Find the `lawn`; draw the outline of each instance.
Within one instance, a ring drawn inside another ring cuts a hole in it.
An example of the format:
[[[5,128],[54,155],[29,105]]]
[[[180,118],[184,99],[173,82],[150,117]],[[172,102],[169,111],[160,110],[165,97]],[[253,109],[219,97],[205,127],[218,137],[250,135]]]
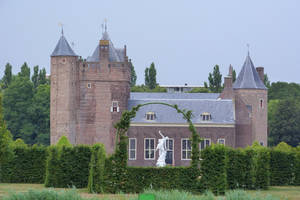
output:
[[[271,194],[272,196],[279,197],[282,199],[295,200],[300,200],[300,186],[285,186],[277,187],[279,186],[275,187],[272,187],[271,186],[269,190],[259,191],[246,191],[249,193],[255,195],[257,192],[263,195]],[[44,186],[41,184],[10,184],[0,183],[0,197],[6,195],[11,191],[20,192],[24,192],[29,190],[30,189],[44,189]],[[86,189],[78,189],[78,194],[79,192],[81,196],[86,197],[98,197],[101,199],[108,199],[123,200],[127,199],[131,197],[137,197],[137,195],[133,194],[98,194],[99,195],[93,194],[89,194]],[[59,188],[55,189],[55,190],[59,191],[64,190],[69,190],[67,189]]]

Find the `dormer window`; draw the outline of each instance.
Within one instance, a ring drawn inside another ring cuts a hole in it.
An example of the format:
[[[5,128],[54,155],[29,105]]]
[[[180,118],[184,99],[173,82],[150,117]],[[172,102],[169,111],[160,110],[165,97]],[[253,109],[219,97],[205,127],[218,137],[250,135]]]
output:
[[[200,116],[202,121],[210,121],[212,118],[210,113],[206,112],[202,113]]]
[[[118,101],[112,101],[111,112],[119,112],[119,108]]]
[[[154,112],[147,112],[146,115],[146,120],[155,120],[156,118],[156,116]]]

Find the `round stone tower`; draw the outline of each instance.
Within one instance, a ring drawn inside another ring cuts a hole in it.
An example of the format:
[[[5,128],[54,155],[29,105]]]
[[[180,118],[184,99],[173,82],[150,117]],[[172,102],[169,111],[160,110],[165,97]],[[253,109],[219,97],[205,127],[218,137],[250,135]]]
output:
[[[64,135],[67,136],[71,143],[74,144],[76,143],[76,111],[75,107],[76,99],[76,75],[77,63],[78,57],[71,48],[66,39],[62,30],[62,34],[51,56],[51,91],[50,112],[50,116],[51,144],[55,144],[63,134]]]

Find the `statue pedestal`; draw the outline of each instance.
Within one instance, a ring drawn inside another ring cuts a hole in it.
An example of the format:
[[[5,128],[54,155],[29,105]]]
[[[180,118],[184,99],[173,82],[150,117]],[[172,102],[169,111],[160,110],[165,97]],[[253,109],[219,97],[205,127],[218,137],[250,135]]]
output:
[[[156,165],[158,167],[165,167],[166,165],[165,160],[159,160],[158,158]]]

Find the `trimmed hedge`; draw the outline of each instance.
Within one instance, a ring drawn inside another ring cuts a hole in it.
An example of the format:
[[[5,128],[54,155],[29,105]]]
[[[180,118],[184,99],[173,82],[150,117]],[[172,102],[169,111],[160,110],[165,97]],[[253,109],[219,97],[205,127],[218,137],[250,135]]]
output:
[[[45,187],[70,187],[74,186],[77,188],[82,188],[87,187],[88,183],[89,168],[89,164],[91,155],[91,151],[89,146],[79,145],[74,147],[70,147],[64,146],[60,148],[54,147],[50,147],[50,151],[49,156],[47,160],[47,175],[45,183]]]
[[[293,174],[295,162],[295,154],[292,152],[286,152],[274,149],[270,152],[270,167],[271,165],[270,173],[271,175],[270,184],[275,186],[286,185],[291,185],[293,182]]]
[[[257,148],[254,159],[255,165],[254,163],[255,169],[255,182],[254,189],[268,189],[268,187],[270,184],[270,153],[268,149],[264,147],[259,147],[261,148]]]
[[[99,193],[103,193],[104,191],[104,187],[105,181],[104,183],[105,165],[106,155],[105,148],[103,144],[96,144],[92,147],[92,151],[91,160],[89,164],[89,172],[88,187],[88,191],[91,193],[95,193],[93,192]]]
[[[235,189],[240,188],[247,189],[251,189],[251,188],[253,184],[253,151],[240,149],[227,148],[226,155],[226,167],[227,181],[228,189]]]
[[[138,193],[142,192],[146,189],[163,190],[173,190],[173,189],[189,191],[194,192],[197,188],[197,179],[200,174],[200,171],[194,168],[190,167],[166,167],[162,168],[152,167],[128,167],[128,178],[127,183],[126,192],[133,193]]]
[[[12,159],[2,164],[1,172],[0,177],[1,182],[12,183],[43,183],[45,179],[46,160],[47,156],[47,147],[34,145],[33,147],[29,147],[17,146],[13,148],[14,155]]]
[[[300,183],[300,148],[297,153],[296,151],[295,158],[295,165],[294,172],[295,176],[294,185],[298,185],[299,187]]]
[[[226,150],[224,145],[213,145],[209,147],[208,147],[201,151],[201,156],[202,160],[201,165],[201,175],[202,173],[201,183],[203,186],[205,190],[209,190],[218,195],[220,194],[224,194],[227,187],[226,174],[226,160],[225,162],[226,154]]]

